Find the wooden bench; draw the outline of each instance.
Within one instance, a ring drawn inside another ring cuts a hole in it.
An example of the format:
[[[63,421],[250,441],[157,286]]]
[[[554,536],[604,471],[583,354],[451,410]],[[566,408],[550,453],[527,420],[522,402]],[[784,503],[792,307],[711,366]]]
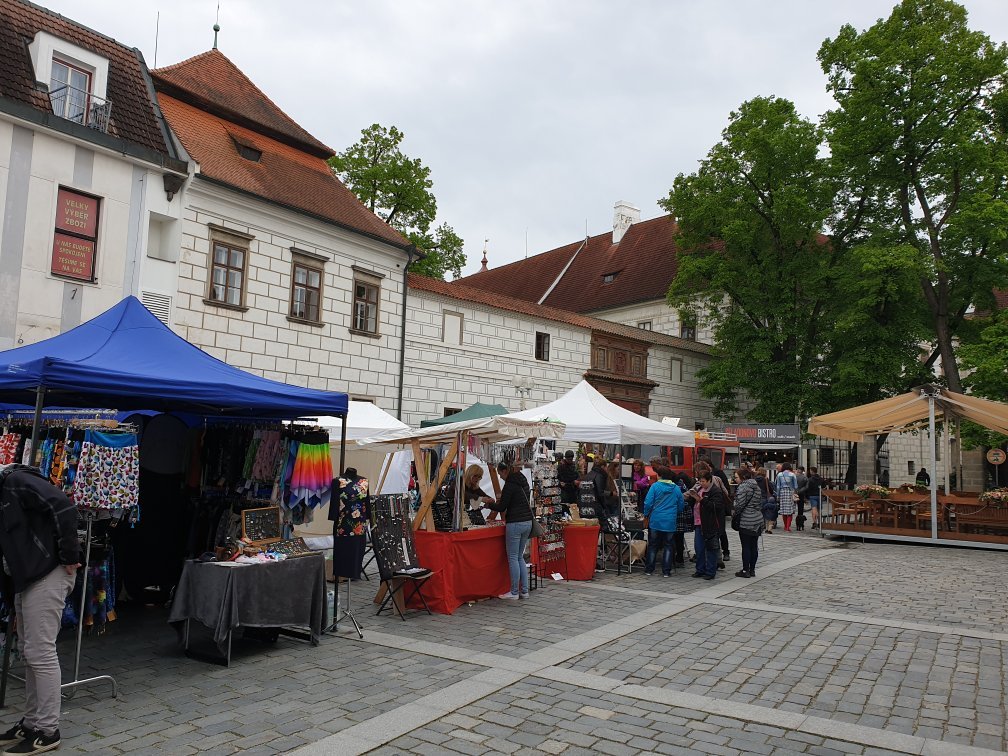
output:
[[[967,530],[979,533],[987,533],[994,532],[1001,533],[1008,532],[1008,507],[994,504],[960,504],[955,505],[955,517],[958,530],[962,531]]]

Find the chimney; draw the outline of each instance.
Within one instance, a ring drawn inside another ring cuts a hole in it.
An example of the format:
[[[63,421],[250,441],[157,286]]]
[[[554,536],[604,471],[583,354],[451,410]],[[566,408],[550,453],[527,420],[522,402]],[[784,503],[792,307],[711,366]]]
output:
[[[619,243],[626,232],[633,223],[640,221],[640,209],[636,207],[624,200],[620,200],[615,203],[614,209],[613,232],[613,244]]]

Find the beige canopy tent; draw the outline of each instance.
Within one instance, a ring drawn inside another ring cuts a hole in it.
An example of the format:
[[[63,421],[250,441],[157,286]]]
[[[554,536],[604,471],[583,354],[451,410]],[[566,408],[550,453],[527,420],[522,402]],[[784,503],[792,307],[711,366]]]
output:
[[[935,419],[947,418],[953,420],[965,418],[1008,436],[1008,405],[953,392],[938,387],[926,386],[916,391],[864,405],[812,418],[809,423],[808,432],[819,436],[857,442],[862,441],[868,436],[893,432],[921,425],[928,420],[932,401]]]
[[[937,463],[935,423],[937,418],[955,422],[965,418],[994,431],[1008,435],[1008,405],[1001,403],[965,395],[932,385],[926,385],[906,394],[829,414],[814,417],[809,421],[808,432],[819,436],[857,442],[864,441],[866,437],[917,428],[927,427],[933,442],[931,450],[931,469],[936,471]],[[931,477],[931,540],[938,541],[937,475]]]

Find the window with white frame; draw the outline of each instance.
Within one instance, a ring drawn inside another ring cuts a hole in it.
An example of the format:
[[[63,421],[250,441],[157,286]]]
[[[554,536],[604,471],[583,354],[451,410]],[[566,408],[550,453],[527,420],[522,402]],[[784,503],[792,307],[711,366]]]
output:
[[[69,62],[54,57],[52,62],[50,88],[50,97],[55,115],[82,124],[87,124],[90,105],[92,72]]]

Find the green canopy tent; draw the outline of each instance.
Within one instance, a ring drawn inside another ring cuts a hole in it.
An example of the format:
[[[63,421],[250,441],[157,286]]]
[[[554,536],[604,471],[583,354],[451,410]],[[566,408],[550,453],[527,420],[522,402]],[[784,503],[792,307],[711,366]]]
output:
[[[497,404],[485,404],[478,402],[457,413],[441,418],[421,421],[420,426],[421,428],[473,420],[502,415],[507,415],[510,411],[506,408]]]

